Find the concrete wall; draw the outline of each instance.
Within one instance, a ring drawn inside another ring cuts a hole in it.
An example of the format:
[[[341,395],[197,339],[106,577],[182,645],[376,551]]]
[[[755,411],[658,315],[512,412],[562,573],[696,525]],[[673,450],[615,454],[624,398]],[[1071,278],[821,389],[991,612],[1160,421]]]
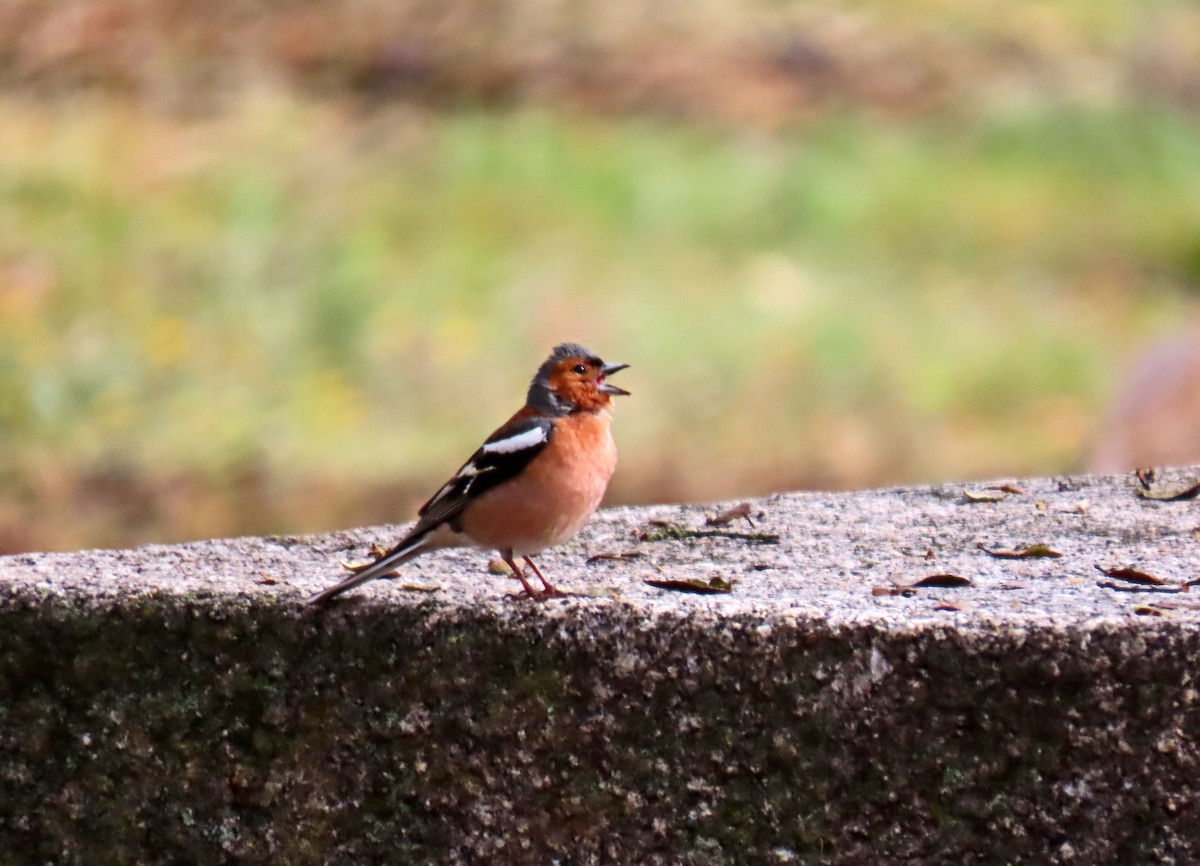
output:
[[[708,527],[703,519],[722,509],[669,506],[603,512],[577,542],[543,558],[544,571],[574,597],[543,603],[512,600],[515,582],[486,572],[487,555],[461,550],[418,559],[398,580],[375,582],[320,611],[300,607],[299,598],[336,578],[338,561],[395,536],[393,527],[305,538],[236,539],[169,547],[0,557],[0,863],[805,863],[1196,862],[1200,857],[1199,699],[1192,673],[1200,646],[1200,605],[1179,589],[1200,573],[1197,503],[1145,501],[1127,478],[1022,479],[1009,493],[959,485],[845,494],[795,494],[753,502],[752,520]],[[691,595],[650,587],[644,579],[712,579],[732,581],[729,594]],[[977,547],[1015,549],[1048,544],[1059,558],[998,559]],[[898,585],[949,572],[973,585],[898,592]],[[1095,566],[1137,568],[1167,582],[1149,587],[1099,573]],[[1191,476],[1179,471],[1161,483],[1183,488]],[[632,556],[585,563],[602,552]]]

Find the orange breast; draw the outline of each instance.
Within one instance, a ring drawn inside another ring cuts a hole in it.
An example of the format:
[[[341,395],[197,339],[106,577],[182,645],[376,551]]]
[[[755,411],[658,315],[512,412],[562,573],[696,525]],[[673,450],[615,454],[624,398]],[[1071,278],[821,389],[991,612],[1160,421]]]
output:
[[[617,463],[616,447],[611,435],[609,414],[604,412],[568,417],[557,425],[550,444],[518,477],[485,493],[462,516],[463,531],[479,546],[501,550],[511,548],[516,556],[531,555],[558,544],[575,535],[600,503]]]

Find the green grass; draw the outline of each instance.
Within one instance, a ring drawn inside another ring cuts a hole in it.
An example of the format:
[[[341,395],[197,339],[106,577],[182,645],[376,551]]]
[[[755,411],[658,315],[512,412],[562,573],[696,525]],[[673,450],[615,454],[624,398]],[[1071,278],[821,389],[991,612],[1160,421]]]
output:
[[[573,338],[632,365],[617,423],[625,463],[615,490],[620,499],[704,498],[806,483],[840,485],[1061,470],[1075,463],[1121,359],[1142,339],[1180,315],[1200,271],[1200,128],[1166,111],[1048,106],[906,123],[836,115],[790,131],[743,133],[643,119],[600,119],[540,111],[432,114],[411,108],[357,114],[349,108],[261,92],[211,120],[173,120],[102,100],[45,104],[0,100],[0,469],[10,480],[116,462],[154,473],[216,471],[251,459],[281,478],[440,480],[507,411],[549,346]],[[327,525],[317,502],[287,519],[308,529]]]

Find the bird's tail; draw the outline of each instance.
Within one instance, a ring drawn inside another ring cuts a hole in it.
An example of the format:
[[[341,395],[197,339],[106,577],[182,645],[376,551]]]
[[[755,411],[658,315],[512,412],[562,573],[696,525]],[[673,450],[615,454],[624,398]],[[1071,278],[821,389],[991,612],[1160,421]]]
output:
[[[431,541],[431,533],[427,531],[415,537],[406,538],[376,561],[338,583],[308,597],[304,603],[308,605],[320,604],[366,582],[383,576],[405,562],[424,552]]]

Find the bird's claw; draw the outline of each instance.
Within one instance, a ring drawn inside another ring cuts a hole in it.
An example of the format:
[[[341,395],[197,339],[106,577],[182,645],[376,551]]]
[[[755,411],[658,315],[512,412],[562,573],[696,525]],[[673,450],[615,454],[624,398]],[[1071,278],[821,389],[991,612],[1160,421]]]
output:
[[[516,600],[523,600],[527,599],[535,601],[545,601],[556,598],[565,598],[569,594],[552,587],[541,590],[527,589],[523,589],[516,593],[510,595],[509,598]]]

